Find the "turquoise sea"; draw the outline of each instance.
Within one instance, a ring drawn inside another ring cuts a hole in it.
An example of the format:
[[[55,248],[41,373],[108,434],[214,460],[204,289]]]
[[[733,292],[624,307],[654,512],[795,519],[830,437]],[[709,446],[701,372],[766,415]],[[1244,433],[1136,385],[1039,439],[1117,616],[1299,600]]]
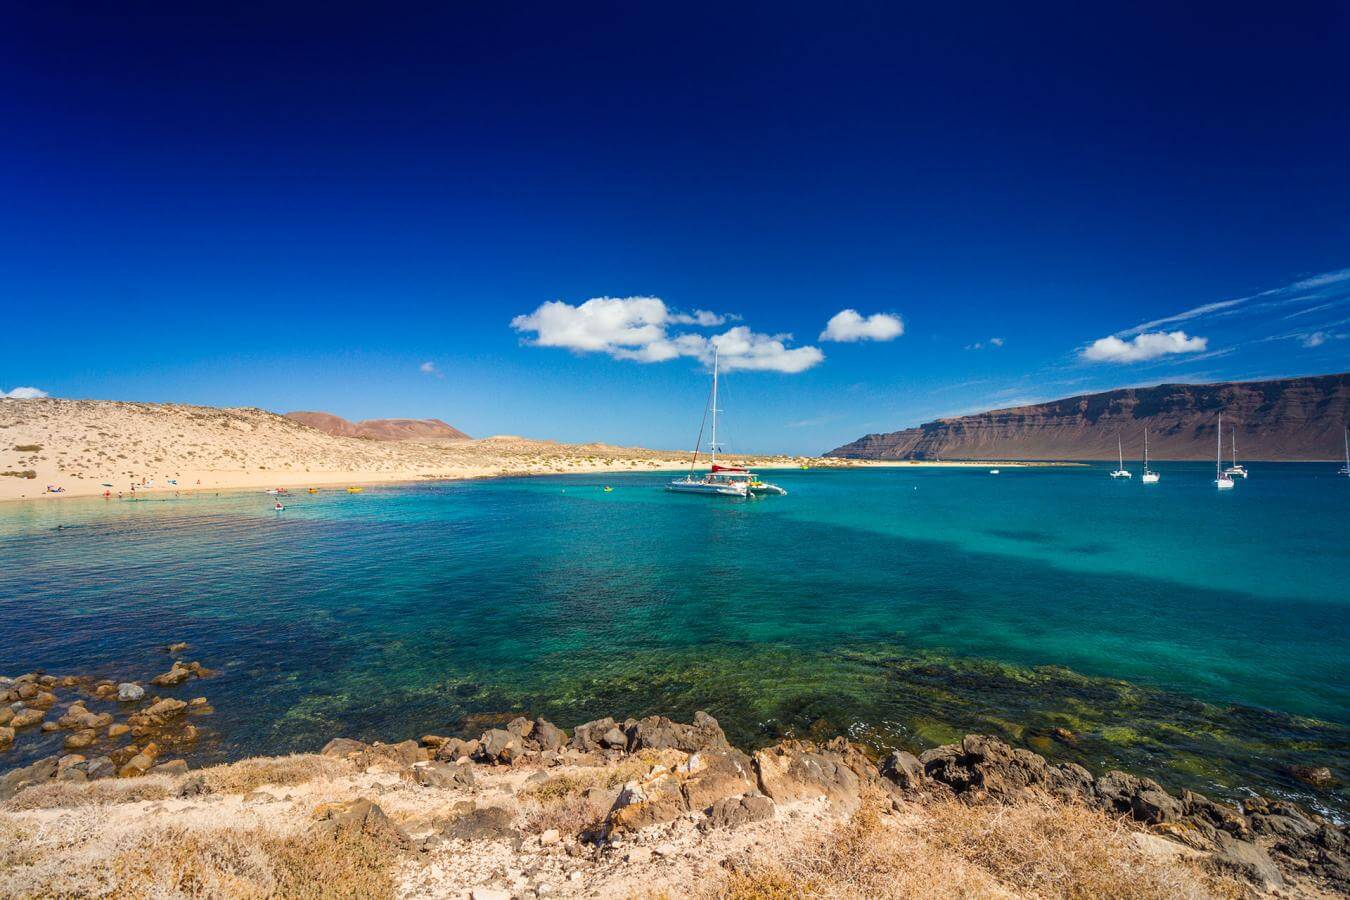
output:
[[[743,744],[843,732],[880,747],[924,748],[979,730],[1098,771],[1117,766],[1228,798],[1250,791],[1291,796],[1343,818],[1350,810],[1345,785],[1312,790],[1290,776],[1291,764],[1326,765],[1350,781],[1350,483],[1329,464],[1253,464],[1253,478],[1220,495],[1205,464],[1161,463],[1159,485],[1112,482],[1106,463],[1080,468],[982,470],[894,468],[773,472],[790,496],[744,501],[664,493],[664,474],[570,476],[428,484],[295,495],[279,515],[262,493],[6,504],[0,510],[0,674],[31,670],[142,679],[168,668],[160,645],[182,639],[217,676],[171,691],[214,703],[198,761],[316,748],[333,736],[396,739],[428,733],[477,733],[485,722],[527,711],[569,726],[600,715],[687,714],[705,707]],[[26,736],[0,760],[2,768],[54,750],[56,738]]]

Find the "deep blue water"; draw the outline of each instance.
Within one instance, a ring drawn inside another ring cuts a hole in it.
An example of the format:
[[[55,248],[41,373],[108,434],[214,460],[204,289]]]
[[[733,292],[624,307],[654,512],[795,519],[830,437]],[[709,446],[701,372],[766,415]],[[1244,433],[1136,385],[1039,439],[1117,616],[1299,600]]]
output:
[[[666,494],[659,474],[509,479],[300,494],[278,515],[262,493],[238,493],[136,501],[68,500],[0,506],[0,674],[30,670],[144,678],[168,667],[158,645],[182,639],[217,676],[179,691],[209,696],[217,710],[200,754],[209,759],[314,747],[337,734],[394,739],[430,731],[474,731],[483,721],[520,711],[546,714],[565,726],[602,714],[710,711],[744,744],[790,734],[848,733],[879,746],[927,747],[970,730],[992,731],[1051,756],[1152,773],[1165,783],[1232,795],[1248,789],[1287,794],[1338,813],[1350,807],[1343,789],[1308,791],[1287,774],[1292,763],[1328,764],[1350,779],[1350,483],[1327,464],[1255,464],[1252,478],[1219,495],[1206,464],[1162,463],[1160,485],[1113,482],[1105,465],[1071,469],[878,469],[775,472],[790,496],[743,501]],[[7,755],[14,763],[51,748],[30,736]],[[1056,727],[1073,732],[1072,744],[1050,737]]]

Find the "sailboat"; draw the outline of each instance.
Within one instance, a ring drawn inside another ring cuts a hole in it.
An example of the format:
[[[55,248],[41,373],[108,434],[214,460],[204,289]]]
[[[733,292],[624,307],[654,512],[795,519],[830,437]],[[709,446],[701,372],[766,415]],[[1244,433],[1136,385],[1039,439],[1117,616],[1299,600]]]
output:
[[[1113,478],[1132,478],[1132,473],[1124,469],[1123,462],[1123,448],[1118,434],[1118,459],[1119,465],[1117,470],[1109,474]]]
[[[1345,450],[1345,457],[1346,461],[1345,465],[1340,469],[1338,474],[1350,477],[1350,428],[1344,428]]]
[[[1244,466],[1237,464],[1236,453],[1236,428],[1230,429],[1233,460],[1233,465],[1225,470],[1225,474],[1230,477],[1241,477],[1245,479],[1248,477],[1248,473]]]
[[[1147,484],[1159,483],[1160,478],[1160,474],[1150,470],[1148,466],[1148,449],[1147,430],[1145,427],[1144,434],[1144,447],[1143,470],[1141,478],[1142,483]]]
[[[1234,487],[1234,481],[1223,470],[1221,461],[1222,441],[1222,418],[1220,414],[1217,430],[1216,461],[1216,475],[1215,484],[1218,489],[1230,489]]]
[[[677,492],[739,497],[769,493],[786,495],[786,489],[763,481],[744,467],[730,466],[719,466],[716,462],[717,441],[718,389],[718,348],[714,343],[714,356],[711,410],[710,471],[702,476],[697,476],[692,472],[697,460],[698,448],[696,444],[690,471],[684,478],[671,481],[666,487],[667,491]]]

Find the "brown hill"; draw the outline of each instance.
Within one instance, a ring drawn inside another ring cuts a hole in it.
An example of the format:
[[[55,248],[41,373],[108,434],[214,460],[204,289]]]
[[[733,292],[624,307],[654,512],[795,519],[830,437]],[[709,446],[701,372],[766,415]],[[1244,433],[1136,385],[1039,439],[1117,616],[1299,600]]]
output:
[[[1350,418],[1350,373],[1278,380],[1205,384],[1168,384],[1082,395],[1045,403],[938,420],[895,432],[869,435],[829,452],[827,456],[861,459],[1046,459],[1065,460],[1110,459],[1116,456],[1118,435],[1124,440],[1127,459],[1140,457],[1143,428],[1148,427],[1151,456],[1161,459],[1213,459],[1217,418],[1224,416],[1224,455],[1230,454],[1231,427],[1236,429],[1240,459],[1290,460],[1339,459],[1342,455],[1342,429]]]
[[[467,434],[438,419],[416,419],[398,418],[363,420],[354,423],[335,415],[323,412],[299,411],[284,414],[288,418],[331,435],[382,441],[413,441],[427,443],[472,440]]]

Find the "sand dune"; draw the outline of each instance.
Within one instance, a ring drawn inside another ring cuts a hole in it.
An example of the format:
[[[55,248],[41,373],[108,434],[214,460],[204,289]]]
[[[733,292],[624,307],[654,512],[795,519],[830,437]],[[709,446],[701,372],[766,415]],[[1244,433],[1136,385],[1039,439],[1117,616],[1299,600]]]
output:
[[[688,464],[688,453],[596,444],[572,445],[507,436],[438,444],[409,441],[379,441],[330,435],[280,415],[256,409],[45,398],[29,400],[0,400],[0,500],[126,492],[178,490],[315,486],[531,474],[672,469]],[[751,465],[798,465],[800,457],[737,457]],[[49,494],[47,485],[64,487],[62,494]]]

